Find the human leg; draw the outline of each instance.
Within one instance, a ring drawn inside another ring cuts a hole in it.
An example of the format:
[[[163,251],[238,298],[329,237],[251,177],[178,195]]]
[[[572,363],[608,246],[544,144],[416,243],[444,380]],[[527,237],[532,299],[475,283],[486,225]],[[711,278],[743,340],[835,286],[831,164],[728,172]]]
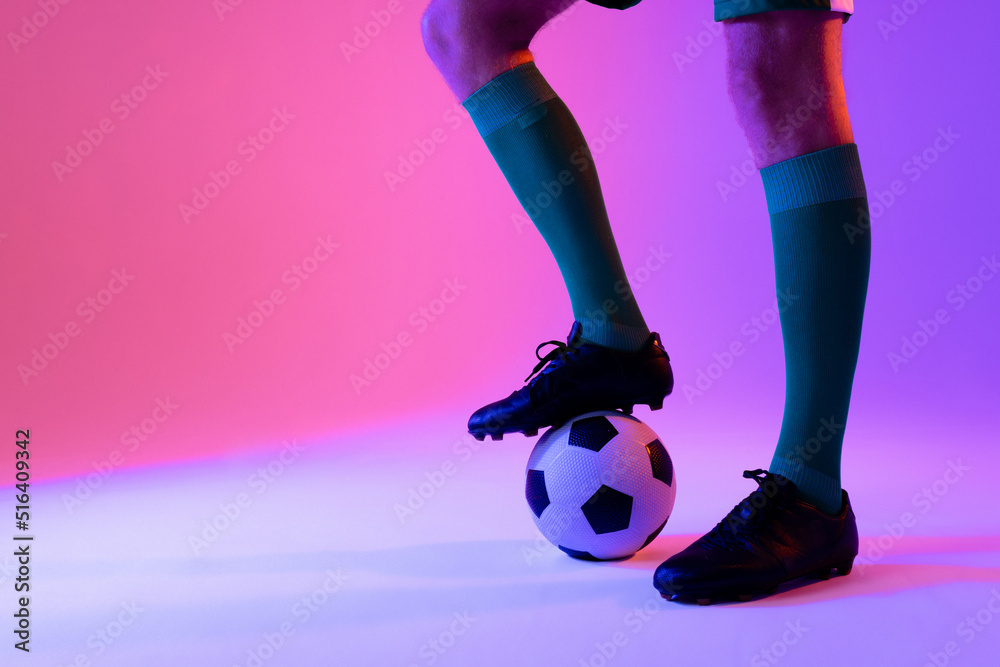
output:
[[[802,496],[831,513],[840,509],[840,457],[860,339],[870,264],[870,235],[849,233],[860,218],[868,218],[864,181],[848,115],[840,65],[841,18],[834,12],[782,11],[742,17],[725,23],[729,60],[728,76],[730,93],[764,181],[771,222],[777,291],[789,294],[781,314],[786,370],[786,399],[782,426],[770,471],[793,480]]]
[[[833,568],[840,574],[849,573],[858,548],[856,523],[848,496],[840,487],[840,454],[857,357],[870,263],[870,236],[854,233],[859,218],[867,224],[868,210],[863,177],[848,118],[840,70],[840,15],[811,10],[766,12],[726,22],[729,89],[764,182],[771,222],[777,291],[785,296],[780,314],[786,362],[786,399],[781,431],[769,471],[746,471],[743,476],[755,479],[760,488],[733,509],[713,530],[657,567],[653,583],[664,597],[676,596],[706,602],[729,597],[744,599],[774,591],[778,584],[808,574],[828,579]]]
[[[466,107],[505,177],[551,250],[564,277],[577,323],[568,342],[549,358],[553,363],[527,388],[474,414],[469,429],[478,437],[519,430],[528,433],[589,409],[628,407],[637,402],[657,407],[672,388],[672,376],[659,340],[648,329],[629,286],[612,233],[593,157],[573,116],[539,72],[527,47],[543,23],[573,3],[567,0],[434,0],[425,13],[422,27],[426,50],[452,90]],[[582,357],[596,362],[590,365],[577,363]],[[562,373],[575,364],[576,372]]]

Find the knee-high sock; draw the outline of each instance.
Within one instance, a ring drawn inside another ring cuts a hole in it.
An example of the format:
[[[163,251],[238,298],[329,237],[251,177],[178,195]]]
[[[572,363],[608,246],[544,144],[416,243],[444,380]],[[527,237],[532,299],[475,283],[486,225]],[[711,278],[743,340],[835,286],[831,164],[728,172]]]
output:
[[[581,131],[570,112],[541,75],[533,61],[502,73],[471,95],[463,103],[513,191],[552,252],[568,290],[575,319],[582,323],[585,340],[623,350],[639,349],[650,333],[632,294],[611,229],[594,162]]]
[[[794,481],[803,497],[827,512],[836,512],[841,507],[840,464],[843,439],[858,354],[869,273],[871,245],[869,227],[857,234],[859,220],[868,221],[868,202],[856,144],[846,144],[784,161],[761,170],[771,221],[775,268],[786,369],[786,394],[782,426],[770,470]]]

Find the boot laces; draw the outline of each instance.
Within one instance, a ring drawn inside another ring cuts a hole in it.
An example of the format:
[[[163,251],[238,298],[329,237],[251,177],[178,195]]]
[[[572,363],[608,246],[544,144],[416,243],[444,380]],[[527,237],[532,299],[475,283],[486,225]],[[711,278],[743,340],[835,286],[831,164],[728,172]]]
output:
[[[550,372],[565,365],[579,353],[579,348],[556,340],[550,340],[537,345],[535,353],[538,361],[530,374],[525,379],[525,383],[541,371],[540,376]],[[555,345],[555,348],[549,351],[543,356],[540,353],[541,349],[547,345]]]
[[[756,536],[758,527],[773,508],[778,507],[774,490],[768,492],[768,485],[780,485],[784,482],[776,480],[774,475],[761,469],[743,471],[743,477],[757,481],[758,488],[736,506],[703,538],[704,542],[713,547],[723,547],[732,552],[732,547],[742,545],[746,536]]]

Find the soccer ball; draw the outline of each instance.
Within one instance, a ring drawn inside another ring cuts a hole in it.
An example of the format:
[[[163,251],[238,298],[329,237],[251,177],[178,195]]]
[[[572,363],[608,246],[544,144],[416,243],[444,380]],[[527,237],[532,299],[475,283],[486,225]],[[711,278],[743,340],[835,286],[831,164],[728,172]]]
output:
[[[561,550],[576,558],[602,560],[630,556],[650,543],[662,530],[672,510],[676,488],[672,462],[666,450],[653,430],[638,419],[617,411],[599,411],[583,414],[560,426],[544,432],[530,454],[526,469],[526,497],[536,525],[543,535]]]

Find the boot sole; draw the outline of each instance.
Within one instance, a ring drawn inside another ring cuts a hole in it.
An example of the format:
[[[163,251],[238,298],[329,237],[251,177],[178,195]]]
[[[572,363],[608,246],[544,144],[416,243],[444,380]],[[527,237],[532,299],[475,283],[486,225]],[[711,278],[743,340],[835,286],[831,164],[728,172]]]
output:
[[[494,441],[502,440],[505,433],[521,433],[526,437],[532,437],[538,434],[538,429],[561,425],[565,421],[557,423],[542,423],[520,426],[492,431],[487,429],[472,431],[468,431],[477,441],[484,441],[487,435]],[[647,405],[651,411],[662,409],[664,398],[671,393],[667,392],[661,397],[646,397],[637,399],[629,403],[624,403],[617,407],[608,409],[617,409],[629,415],[633,413],[635,405]]]
[[[821,567],[810,573],[787,579],[764,589],[735,591],[717,591],[709,593],[666,594],[661,592],[661,597],[669,601],[695,602],[699,605],[704,606],[720,602],[729,602],[733,601],[746,602],[758,597],[766,597],[776,593],[779,585],[802,578],[813,578],[821,580],[829,580],[834,570],[838,576],[846,576],[852,571],[854,557],[849,561]]]

